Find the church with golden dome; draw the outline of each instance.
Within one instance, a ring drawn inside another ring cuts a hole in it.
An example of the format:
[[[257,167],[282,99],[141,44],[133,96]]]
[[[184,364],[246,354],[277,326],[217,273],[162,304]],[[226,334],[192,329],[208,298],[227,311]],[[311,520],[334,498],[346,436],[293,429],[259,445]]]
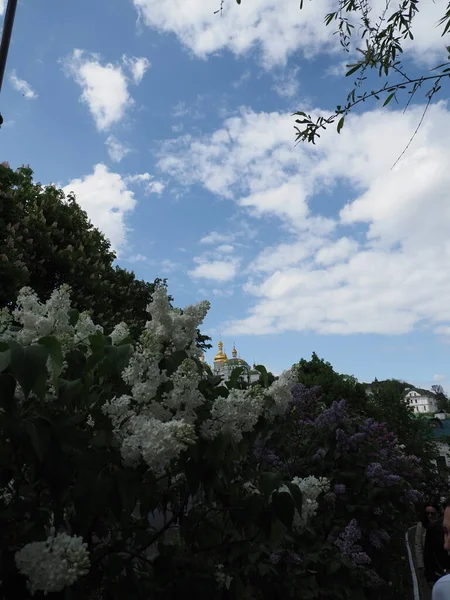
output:
[[[241,377],[244,381],[250,384],[259,380],[260,374],[257,370],[251,367],[245,360],[238,356],[238,353],[234,345],[232,351],[232,358],[229,359],[224,350],[223,342],[219,340],[218,347],[218,351],[214,358],[214,361],[212,369],[215,376],[221,376],[224,381],[228,381],[230,379],[232,371],[236,368],[241,367],[243,370]]]

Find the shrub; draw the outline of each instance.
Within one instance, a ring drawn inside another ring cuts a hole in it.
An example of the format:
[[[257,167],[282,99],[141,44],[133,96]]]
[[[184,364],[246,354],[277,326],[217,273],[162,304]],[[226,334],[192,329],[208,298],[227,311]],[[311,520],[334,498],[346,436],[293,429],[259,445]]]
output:
[[[73,599],[157,598],[164,600],[191,597],[204,598],[268,599],[281,596],[306,599],[370,598],[371,588],[384,585],[378,559],[394,557],[390,545],[406,521],[406,513],[418,495],[413,488],[422,475],[416,459],[404,455],[395,437],[384,427],[351,414],[343,401],[322,409],[318,390],[294,387],[296,371],[287,371],[270,385],[263,369],[260,384],[240,390],[237,376],[227,386],[207,372],[196,343],[198,329],[208,310],[208,302],[180,310],[171,307],[165,288],[156,289],[148,309],[150,315],[136,343],[124,323],[117,324],[108,336],[88,315],[71,308],[69,287],[62,285],[43,303],[30,288],[21,289],[15,309],[0,313],[0,511],[2,522],[0,576],[4,600],[27,598],[33,593]]]

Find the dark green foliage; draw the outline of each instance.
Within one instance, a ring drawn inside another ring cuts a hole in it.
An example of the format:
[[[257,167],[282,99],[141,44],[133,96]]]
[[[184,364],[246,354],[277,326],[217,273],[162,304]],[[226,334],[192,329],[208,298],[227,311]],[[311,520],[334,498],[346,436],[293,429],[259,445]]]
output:
[[[365,409],[367,398],[365,386],[361,384],[352,376],[338,374],[329,363],[318,357],[316,353],[313,353],[310,361],[303,359],[293,367],[295,368],[298,382],[308,387],[320,386],[321,390],[321,401],[328,406],[334,401],[345,399],[352,408],[357,412],[363,412]]]
[[[77,203],[74,196],[65,197],[62,191],[53,186],[44,186],[33,182],[33,171],[27,166],[14,171],[3,163],[0,167],[0,281],[0,307],[13,306],[20,288],[24,286],[31,286],[42,300],[46,300],[54,289],[65,283],[71,286],[74,307],[81,311],[89,310],[107,331],[120,321],[125,321],[133,331],[139,330],[148,318],[146,307],[151,301],[152,293],[157,285],[166,285],[163,280],[158,279],[151,283],[136,279],[135,274],[113,264],[116,257],[110,247],[110,243],[98,229],[93,227],[86,214]]]

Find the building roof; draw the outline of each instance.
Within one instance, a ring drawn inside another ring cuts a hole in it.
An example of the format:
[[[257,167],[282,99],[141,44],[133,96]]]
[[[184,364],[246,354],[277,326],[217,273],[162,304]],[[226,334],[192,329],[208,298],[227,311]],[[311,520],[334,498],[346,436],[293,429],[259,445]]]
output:
[[[433,428],[433,437],[438,438],[450,436],[450,418],[440,419],[436,417],[428,417],[427,419],[429,423]]]

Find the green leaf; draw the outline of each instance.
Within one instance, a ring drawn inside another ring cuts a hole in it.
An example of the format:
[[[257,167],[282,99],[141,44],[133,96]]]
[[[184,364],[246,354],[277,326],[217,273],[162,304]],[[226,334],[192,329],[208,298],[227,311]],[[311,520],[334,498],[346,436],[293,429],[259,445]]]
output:
[[[61,346],[59,342],[56,337],[52,336],[48,336],[40,339],[38,344],[41,344],[48,349],[49,353],[52,363],[52,368],[53,372],[52,381],[54,386],[57,391],[58,387],[58,378],[61,373],[63,364],[63,356]]]
[[[383,104],[383,106],[386,106],[392,99],[395,95],[395,92],[392,92],[392,93],[388,95]]]
[[[74,326],[77,324],[79,317],[80,312],[76,309],[72,308],[68,311],[69,320],[69,324],[72,326]]]
[[[25,425],[25,429],[30,439],[34,451],[40,462],[43,462],[48,454],[50,448],[51,434],[48,424],[42,420],[38,419],[33,422],[27,422]]]
[[[346,73],[346,77],[347,77],[353,74],[357,71],[362,67],[363,63],[359,63],[355,65],[347,65],[347,67],[351,67],[349,71]]]
[[[0,373],[7,369],[9,367],[11,359],[11,350],[9,349],[2,352],[0,352]]]
[[[301,514],[303,503],[303,497],[302,493],[300,489],[297,485],[290,483],[288,483],[287,486],[290,491],[294,501],[295,506],[298,512]]]
[[[59,382],[59,396],[58,398],[61,403],[66,406],[70,406],[73,402],[80,398],[84,391],[84,387],[81,379],[77,379],[69,381],[62,379]]]
[[[227,387],[230,389],[235,388],[237,387],[240,380],[240,378],[244,370],[243,367],[235,367],[232,372],[229,380],[227,383]]]
[[[276,489],[279,487],[281,480],[281,475],[277,473],[269,472],[265,472],[260,475],[259,484],[259,488],[263,494],[267,497]]]
[[[47,348],[38,344],[24,348],[18,343],[12,341],[9,343],[11,351],[11,370],[24,392],[25,398],[27,398],[32,390],[41,399],[45,396],[46,388],[46,383],[48,374],[46,364],[49,352]]]
[[[103,351],[105,346],[106,340],[105,336],[103,336],[99,331],[99,333],[89,336],[89,342],[92,353],[95,353]]]
[[[290,493],[284,492],[275,493],[272,500],[273,506],[274,511],[278,519],[289,529],[291,529],[295,510],[294,503],[293,499]]]
[[[257,365],[256,367],[255,365],[255,370],[259,371],[261,375],[261,377],[264,387],[268,387],[268,373],[266,368],[262,365]]]
[[[99,366],[99,370],[102,375],[111,375],[116,374],[120,375],[128,363],[132,352],[132,348],[131,345],[122,345],[118,346],[105,346],[104,351],[105,357]]]
[[[344,125],[344,123],[345,117],[341,117],[341,118],[338,123],[337,128],[337,133],[340,134],[340,132],[342,129]]]

